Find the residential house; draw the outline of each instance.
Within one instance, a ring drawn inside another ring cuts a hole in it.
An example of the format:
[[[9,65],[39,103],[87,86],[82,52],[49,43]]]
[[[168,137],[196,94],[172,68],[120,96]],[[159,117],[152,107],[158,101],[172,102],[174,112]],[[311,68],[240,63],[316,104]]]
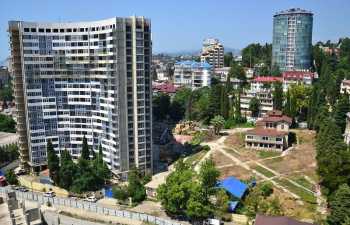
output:
[[[292,119],[290,117],[283,115],[281,111],[274,110],[269,112],[268,112],[266,116],[256,122],[256,128],[253,129],[246,132],[245,141],[245,147],[247,148],[269,150],[275,150],[282,151],[288,148],[288,140],[289,128],[292,123]]]

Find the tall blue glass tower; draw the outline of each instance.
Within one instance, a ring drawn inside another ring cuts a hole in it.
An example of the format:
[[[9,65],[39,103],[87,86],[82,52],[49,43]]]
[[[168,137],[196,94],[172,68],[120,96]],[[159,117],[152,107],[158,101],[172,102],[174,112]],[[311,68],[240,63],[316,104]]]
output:
[[[276,13],[273,18],[273,34],[272,57],[272,65],[279,68],[281,71],[298,70],[309,70],[312,65],[311,59],[312,47],[312,37],[313,17],[313,13],[299,8],[294,8]]]

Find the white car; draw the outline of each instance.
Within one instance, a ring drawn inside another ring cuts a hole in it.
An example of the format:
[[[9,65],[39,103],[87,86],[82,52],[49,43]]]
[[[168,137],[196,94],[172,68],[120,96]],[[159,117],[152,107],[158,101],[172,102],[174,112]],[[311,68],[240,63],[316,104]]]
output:
[[[44,197],[55,197],[55,192],[51,191],[44,193]]]
[[[92,202],[96,202],[97,200],[98,199],[94,196],[90,196],[86,198],[85,197],[84,201]]]

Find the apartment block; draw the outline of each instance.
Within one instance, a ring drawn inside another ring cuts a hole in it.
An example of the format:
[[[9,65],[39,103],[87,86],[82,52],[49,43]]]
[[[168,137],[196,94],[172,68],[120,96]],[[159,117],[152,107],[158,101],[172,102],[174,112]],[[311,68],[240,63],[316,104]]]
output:
[[[183,61],[175,63],[174,78],[174,84],[177,85],[181,86],[185,86],[189,88],[194,89],[211,85],[212,71],[212,66],[209,64],[205,62],[186,61]]]
[[[242,115],[249,117],[251,117],[251,112],[249,109],[250,101],[254,98],[258,99],[260,103],[260,108],[259,117],[265,116],[267,112],[273,110],[273,94],[272,96],[273,91],[272,86],[273,88],[273,83],[278,82],[282,82],[282,78],[280,77],[257,77],[251,81],[250,84],[250,88],[248,89],[243,90],[243,91],[240,96],[240,103],[241,111]]]
[[[69,151],[73,158],[78,158],[81,152],[83,135],[87,138],[89,147],[96,152],[101,145],[104,160],[115,175],[124,176],[130,168],[136,166],[142,171],[152,172],[152,129],[151,96],[152,86],[150,72],[152,43],[151,38],[151,20],[140,17],[116,18],[90,22],[62,23],[49,23],[14,21],[9,21],[9,31],[11,51],[11,58],[17,118],[17,131],[19,135],[20,158],[22,166],[37,171],[46,167],[47,163],[46,154],[46,141],[51,140],[58,156],[65,148]]]
[[[205,39],[203,43],[202,51],[201,56],[201,62],[206,62],[213,66],[215,68],[220,68],[224,67],[224,48],[222,44],[220,43],[218,39]]]
[[[310,70],[312,63],[311,55],[312,53],[312,39],[313,17],[313,13],[309,11],[298,8],[293,8],[276,13],[273,17],[273,30],[272,53],[272,65],[278,67],[281,71],[296,70]]]

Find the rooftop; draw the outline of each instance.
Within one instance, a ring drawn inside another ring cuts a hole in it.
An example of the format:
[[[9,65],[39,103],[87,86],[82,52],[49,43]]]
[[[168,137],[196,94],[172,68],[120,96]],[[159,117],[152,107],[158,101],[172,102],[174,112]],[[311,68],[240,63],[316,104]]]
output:
[[[198,68],[211,69],[212,67],[209,63],[205,62],[198,62],[191,60],[187,60],[185,61],[180,61],[175,63],[175,65],[180,66],[195,68]]]
[[[284,115],[280,115],[282,116],[268,116],[264,117],[260,120],[257,122],[287,122],[288,124],[292,124],[292,118],[289,117]]]
[[[277,137],[281,137],[287,135],[288,133],[289,132],[278,131],[275,129],[267,129],[259,127],[252,129],[247,131],[246,134],[256,135],[263,136]]]
[[[283,78],[282,77],[266,76],[260,76],[258,77],[257,77],[252,81],[256,82],[267,83],[278,82],[282,82],[283,80]]]
[[[314,74],[313,72],[299,71],[286,71],[282,73],[283,78],[286,79],[302,79],[306,77],[313,78],[314,78]]]
[[[258,215],[256,216],[255,225],[313,225],[310,223],[302,222],[283,216],[275,216],[277,217],[271,216]]]
[[[313,15],[314,14],[310,11],[299,8],[292,8],[290,9],[284,10],[276,13],[274,16],[275,17],[281,15],[299,14]]]
[[[164,83],[160,84],[153,84],[153,87],[152,88],[156,91],[162,92],[165,93],[175,93],[177,91],[178,87],[173,84],[169,83]]]
[[[228,192],[233,196],[238,198],[241,199],[247,190],[248,189],[248,185],[242,182],[236,178],[232,176],[228,177],[223,180],[219,181],[218,187],[225,189]]]

